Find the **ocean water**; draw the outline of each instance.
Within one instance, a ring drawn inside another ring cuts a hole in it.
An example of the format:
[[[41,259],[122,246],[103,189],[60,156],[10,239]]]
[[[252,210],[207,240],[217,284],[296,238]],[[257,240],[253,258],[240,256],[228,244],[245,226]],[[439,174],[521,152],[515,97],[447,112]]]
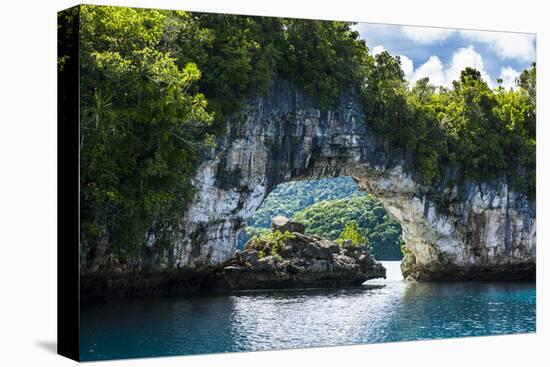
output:
[[[168,297],[115,300],[99,305],[83,308],[81,314],[81,356],[83,360],[95,360],[209,353],[237,352],[371,343],[536,332],[536,292],[534,283],[420,283],[403,281],[399,269],[399,262],[383,262],[388,270],[388,280],[371,280],[359,288],[244,292],[236,294],[187,298]]]

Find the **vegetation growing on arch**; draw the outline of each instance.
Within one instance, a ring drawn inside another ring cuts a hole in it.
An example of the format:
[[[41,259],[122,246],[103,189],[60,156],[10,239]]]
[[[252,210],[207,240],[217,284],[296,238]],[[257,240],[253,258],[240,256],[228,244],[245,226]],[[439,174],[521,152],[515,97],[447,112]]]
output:
[[[400,60],[385,51],[376,56],[362,91],[366,116],[374,131],[384,139],[388,157],[405,159],[423,184],[429,187],[440,182],[449,169],[458,169],[460,180],[489,180],[503,177],[517,190],[534,199],[535,191],[536,111],[535,107],[536,75],[536,64],[523,72],[516,82],[516,90],[507,90],[500,85],[493,89],[483,80],[479,71],[468,67],[461,72],[459,80],[454,81],[451,88],[431,86],[427,77],[409,86],[400,67]]]
[[[80,11],[81,26],[80,33],[81,61],[80,83],[81,99],[80,146],[81,156],[81,226],[82,240],[90,244],[91,255],[100,250],[98,243],[109,241],[117,258],[124,261],[140,254],[146,241],[152,241],[158,246],[165,246],[173,242],[180,215],[185,211],[194,194],[191,180],[199,160],[199,148],[212,145],[209,129],[213,122],[213,114],[209,112],[206,97],[195,88],[202,75],[196,63],[189,61],[179,65],[170,51],[166,50],[164,39],[167,25],[173,15],[191,24],[195,22],[183,13],[118,7],[81,6]],[[180,30],[195,35],[195,28]]]
[[[410,86],[404,78],[399,58],[384,52],[372,57],[365,43],[351,27],[353,23],[195,13],[175,11],[85,5],[80,7],[81,175],[81,234],[91,257],[104,251],[100,243],[111,243],[116,259],[127,260],[142,254],[147,244],[158,247],[169,246],[179,234],[180,218],[196,195],[191,182],[204,152],[213,147],[217,137],[221,137],[228,118],[239,111],[248,97],[266,92],[272,80],[281,77],[289,80],[319,102],[324,110],[335,105],[344,91],[354,89],[362,96],[367,125],[380,137],[390,158],[405,159],[408,167],[428,189],[444,181],[448,170],[456,168],[462,180],[505,178],[516,190],[535,198],[536,107],[536,64],[521,74],[515,90],[506,90],[501,86],[490,88],[477,70],[466,68],[450,88],[435,88],[426,78]],[[59,60],[61,68],[65,59],[61,56]]]
[[[272,79],[279,75],[296,83],[324,104],[335,103],[340,92],[355,83],[368,49],[351,29],[349,23],[211,14],[119,7],[85,5],[80,7],[81,79],[81,226],[82,240],[90,245],[89,257],[101,250],[98,244],[107,241],[112,244],[116,257],[121,260],[139,256],[148,242],[156,246],[169,245],[178,234],[179,218],[194,197],[194,190],[190,180],[196,170],[202,152],[214,145],[215,137],[221,133],[228,116],[239,111],[246,97],[266,91]]]

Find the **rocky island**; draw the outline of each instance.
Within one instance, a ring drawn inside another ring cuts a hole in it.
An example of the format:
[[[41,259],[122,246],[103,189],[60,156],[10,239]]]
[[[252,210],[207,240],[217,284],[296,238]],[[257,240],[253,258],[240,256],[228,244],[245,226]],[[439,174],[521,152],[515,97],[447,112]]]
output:
[[[220,291],[265,289],[304,288],[313,288],[358,286],[370,279],[379,278],[385,278],[386,270],[381,264],[376,262],[370,255],[366,246],[353,244],[351,240],[342,241],[341,244],[312,235],[304,234],[304,227],[301,223],[293,222],[282,216],[276,216],[272,222],[272,232],[261,238],[252,238],[247,244],[243,251],[238,251],[228,260],[222,264],[214,271],[205,285],[208,289]]]

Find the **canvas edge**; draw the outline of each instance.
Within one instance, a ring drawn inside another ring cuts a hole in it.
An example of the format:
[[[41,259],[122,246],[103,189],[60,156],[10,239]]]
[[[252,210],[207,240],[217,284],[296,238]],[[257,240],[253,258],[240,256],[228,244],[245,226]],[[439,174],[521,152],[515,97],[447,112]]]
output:
[[[57,89],[57,214],[57,353],[68,358],[80,361],[80,313],[79,290],[80,286],[79,273],[80,212],[79,207],[79,171],[80,163],[79,140],[79,46],[80,14],[80,4],[58,12],[57,36],[58,40]],[[68,56],[62,66],[59,61],[62,56]],[[66,18],[70,13],[74,13],[72,18]]]

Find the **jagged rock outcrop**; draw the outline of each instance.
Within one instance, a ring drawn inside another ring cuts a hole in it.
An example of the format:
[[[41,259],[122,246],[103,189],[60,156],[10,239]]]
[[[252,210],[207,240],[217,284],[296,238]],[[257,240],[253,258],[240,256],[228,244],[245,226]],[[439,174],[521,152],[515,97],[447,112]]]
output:
[[[377,196],[402,225],[407,254],[402,267],[405,276],[411,279],[483,279],[534,278],[536,246],[536,216],[535,201],[511,189],[504,178],[488,182],[463,181],[450,167],[439,187],[423,188],[405,162],[389,159],[387,145],[369,130],[369,117],[364,115],[358,96],[351,92],[344,95],[334,108],[322,111],[316,102],[285,81],[276,80],[267,95],[250,99],[240,116],[228,122],[226,134],[218,142],[218,146],[206,155],[193,181],[197,189],[196,200],[182,217],[182,232],[171,248],[157,247],[152,240],[143,255],[143,264],[154,270],[199,271],[215,267],[231,258],[236,250],[237,235],[265,198],[278,184],[286,181],[327,177],[352,176],[362,188]]]
[[[254,243],[254,239],[249,242],[244,251],[238,251],[218,268],[204,284],[205,289],[220,291],[266,289],[343,287],[348,286],[358,286],[370,279],[379,278],[385,278],[385,268],[370,256],[365,246],[354,246],[350,242],[346,242],[341,246],[333,242],[316,236],[286,231],[288,238],[280,242]]]
[[[272,231],[289,232],[297,232],[303,234],[305,231],[305,227],[302,223],[291,221],[287,218],[281,215],[279,215],[272,218]]]

